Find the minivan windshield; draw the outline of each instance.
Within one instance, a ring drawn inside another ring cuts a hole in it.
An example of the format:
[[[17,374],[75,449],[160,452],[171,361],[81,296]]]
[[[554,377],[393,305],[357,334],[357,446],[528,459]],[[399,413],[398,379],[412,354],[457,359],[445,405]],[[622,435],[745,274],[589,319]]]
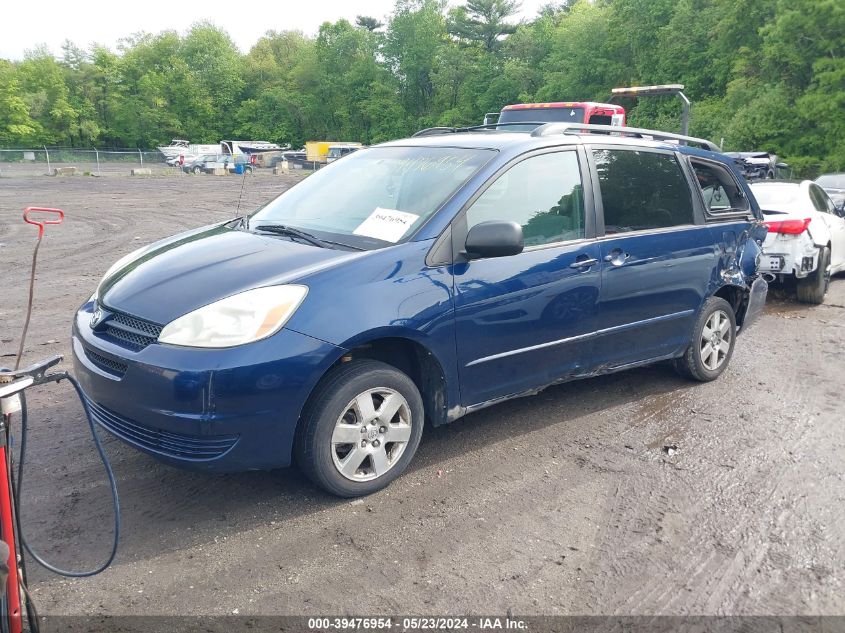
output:
[[[325,241],[365,249],[381,248],[405,240],[443,205],[455,191],[480,169],[495,154],[494,150],[444,147],[395,146],[370,148],[357,151],[318,171],[267,204],[249,217],[248,228],[256,231],[260,226],[279,225],[299,229]]]

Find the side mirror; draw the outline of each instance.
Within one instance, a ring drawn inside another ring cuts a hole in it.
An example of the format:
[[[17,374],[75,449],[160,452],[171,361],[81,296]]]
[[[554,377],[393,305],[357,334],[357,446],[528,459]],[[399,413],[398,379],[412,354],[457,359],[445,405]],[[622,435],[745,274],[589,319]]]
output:
[[[466,237],[465,248],[462,254],[468,259],[510,256],[522,253],[524,246],[522,227],[514,222],[489,221],[477,224],[470,229]]]

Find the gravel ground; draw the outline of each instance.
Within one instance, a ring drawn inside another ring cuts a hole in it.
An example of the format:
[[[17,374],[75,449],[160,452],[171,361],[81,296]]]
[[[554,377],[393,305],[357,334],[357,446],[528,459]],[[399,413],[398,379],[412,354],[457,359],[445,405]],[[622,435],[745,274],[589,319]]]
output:
[[[319,492],[294,470],[232,475],[204,475],[172,469],[104,435],[120,488],[124,527],[118,558],[108,571],[91,579],[67,580],[30,565],[30,586],[43,614],[149,615],[286,614],[460,614],[467,613],[667,615],[845,615],[845,505],[843,408],[845,279],[837,278],[824,305],[811,307],[773,295],[760,322],[740,338],[730,367],[717,382],[701,385],[685,382],[664,365],[549,388],[537,396],[494,406],[446,427],[427,429],[411,469],[389,488],[366,499],[345,502]],[[133,248],[178,231],[235,215],[243,179],[204,176],[25,178],[0,178],[0,257],[5,269],[0,316],[0,354],[16,353],[35,230],[20,221],[20,210],[27,205],[60,206],[68,213],[65,225],[50,228],[41,249],[35,311],[25,354],[30,361],[58,353],[70,358],[69,329],[74,309],[89,296],[106,267]],[[107,554],[111,516],[106,484],[78,405],[67,386],[43,388],[30,398],[32,432],[23,515],[31,543],[64,565],[90,566]],[[252,209],[303,176],[273,176],[263,171],[246,179],[241,208]]]

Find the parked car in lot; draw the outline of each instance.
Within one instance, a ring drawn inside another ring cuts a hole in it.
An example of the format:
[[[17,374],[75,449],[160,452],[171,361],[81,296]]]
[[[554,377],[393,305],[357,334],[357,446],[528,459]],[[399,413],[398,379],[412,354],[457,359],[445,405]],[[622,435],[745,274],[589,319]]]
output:
[[[361,149],[363,148],[359,142],[355,144],[341,144],[331,145],[326,158],[326,162],[330,163]]]
[[[828,173],[820,176],[815,180],[816,184],[822,187],[829,196],[837,209],[841,212],[845,212],[845,173]]]
[[[645,140],[623,127],[605,128],[617,135],[581,134],[579,125],[549,124],[525,133],[486,131],[422,135],[358,151],[305,179],[249,216],[182,233],[127,255],[107,271],[93,296],[77,312],[73,328],[74,367],[97,423],[132,445],[173,465],[208,470],[266,469],[287,466],[294,458],[314,483],[339,496],[366,495],[386,485],[408,467],[420,441],[425,419],[437,426],[510,398],[533,394],[552,384],[669,360],[682,375],[697,381],[715,380],[730,363],[737,336],[760,315],[768,286],[756,269],[765,227],[753,196],[730,160],[716,152],[678,144],[679,137],[654,132],[656,140]],[[698,183],[712,190],[708,204]]]
[[[200,155],[190,159],[191,160],[186,159],[182,166],[182,170],[186,173],[193,173],[197,174],[204,173],[206,165],[216,162],[218,154],[203,154],[205,155]]]
[[[245,155],[241,155],[234,157],[230,154],[206,154],[199,156],[190,162],[186,162],[182,167],[183,171],[196,174],[205,173],[209,173],[218,168],[224,168],[233,173],[237,171],[239,165],[244,172],[253,173],[254,166]]]
[[[818,304],[822,302],[827,291],[831,275],[845,270],[845,219],[822,188],[811,180],[799,181],[764,181],[754,182],[749,185],[765,215],[768,232],[764,245],[764,255],[761,260],[760,269],[782,278],[790,276],[797,279],[797,298],[803,302]]]
[[[305,150],[297,151],[290,150],[281,153],[277,156],[272,157],[268,162],[269,167],[273,168],[282,163],[282,161],[287,161],[289,168],[302,169],[307,161],[307,156]]]

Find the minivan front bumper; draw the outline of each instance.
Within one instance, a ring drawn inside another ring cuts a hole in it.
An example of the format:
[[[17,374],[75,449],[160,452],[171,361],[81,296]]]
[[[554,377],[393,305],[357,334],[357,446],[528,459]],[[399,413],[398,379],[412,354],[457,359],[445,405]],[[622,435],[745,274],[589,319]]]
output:
[[[332,344],[286,329],[262,341],[227,349],[205,349],[178,347],[155,342],[137,351],[99,334],[90,327],[95,304],[89,301],[78,310],[73,328],[73,352],[75,372],[95,421],[127,443],[170,464],[198,470],[235,471],[284,467],[290,464],[294,432],[304,404],[320,377],[344,351]]]

